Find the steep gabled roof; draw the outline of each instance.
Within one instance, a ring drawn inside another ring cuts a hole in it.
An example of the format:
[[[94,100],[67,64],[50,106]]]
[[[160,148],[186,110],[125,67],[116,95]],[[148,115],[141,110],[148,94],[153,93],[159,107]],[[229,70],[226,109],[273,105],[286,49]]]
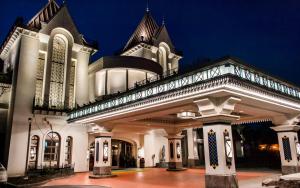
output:
[[[56,0],[49,0],[49,1],[34,17],[28,22],[28,26],[32,28],[39,29],[41,29],[41,23],[44,22],[48,22],[56,15],[60,8],[58,4],[54,1]]]
[[[164,42],[168,44],[172,51],[173,49],[174,51],[174,46],[172,42],[166,27],[164,23],[159,28],[153,37],[154,39],[154,45],[159,45],[160,42]]]
[[[152,44],[152,39],[159,28],[159,27],[156,22],[151,15],[149,11],[146,11],[145,15],[144,16],[134,32],[125,46],[123,50],[124,51],[125,51],[134,46],[142,42],[150,44]]]

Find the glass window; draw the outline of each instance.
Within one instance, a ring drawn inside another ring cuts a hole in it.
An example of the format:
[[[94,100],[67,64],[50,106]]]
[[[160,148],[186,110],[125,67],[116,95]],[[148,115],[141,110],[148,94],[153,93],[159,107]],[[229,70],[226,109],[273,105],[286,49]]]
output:
[[[42,106],[43,104],[43,85],[44,77],[45,59],[45,53],[40,52],[39,55],[37,63],[36,83],[35,98],[35,105]]]
[[[39,144],[39,137],[35,135],[31,137],[31,143],[30,147],[29,156],[28,155],[29,159],[28,168],[31,169],[36,169],[37,167],[38,152]]]
[[[69,91],[69,108],[71,109],[75,107],[75,78],[76,66],[76,62],[77,61],[73,60],[70,62],[72,63],[70,69],[70,74]]]
[[[50,87],[50,92],[49,99],[50,107],[60,109],[64,107],[64,91],[65,71],[66,51],[67,46],[65,41],[61,36],[57,35],[56,35],[53,40],[53,48],[51,62],[51,66]]]
[[[49,132],[46,137],[45,142],[44,158],[44,162],[46,166],[51,167],[59,167],[59,163],[60,145],[60,136],[55,132]]]
[[[65,151],[65,164],[66,166],[70,166],[72,163],[72,147],[73,141],[72,137],[68,136],[66,140]]]

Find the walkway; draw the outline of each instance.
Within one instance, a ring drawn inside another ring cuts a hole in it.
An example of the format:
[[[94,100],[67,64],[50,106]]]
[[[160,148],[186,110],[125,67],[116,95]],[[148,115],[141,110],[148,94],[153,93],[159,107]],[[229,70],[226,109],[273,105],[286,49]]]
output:
[[[204,169],[189,169],[185,171],[179,172],[169,172],[164,169],[156,168],[145,168],[147,169],[140,170],[114,171],[113,173],[119,176],[114,178],[100,179],[88,179],[88,173],[78,173],[71,177],[52,181],[48,182],[45,186],[59,185],[97,185],[106,187],[121,188],[175,188],[173,187],[180,188],[198,188],[205,187],[205,181],[204,176],[205,172]],[[260,172],[251,170],[253,171],[239,171],[237,174],[239,184],[241,188],[257,188],[261,187],[261,180],[271,176],[279,172],[269,171]]]

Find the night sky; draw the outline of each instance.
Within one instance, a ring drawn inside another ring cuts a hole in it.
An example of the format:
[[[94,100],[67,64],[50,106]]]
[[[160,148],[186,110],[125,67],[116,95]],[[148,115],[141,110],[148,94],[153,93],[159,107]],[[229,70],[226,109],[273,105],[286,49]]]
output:
[[[186,66],[196,59],[208,58],[214,59],[229,55],[237,57],[243,60],[247,63],[255,66],[267,72],[300,85],[300,0],[150,0],[150,10],[159,25],[161,23],[164,16],[167,28],[176,48],[183,51],[184,57],[181,62],[182,66]],[[95,58],[105,55],[111,55],[120,49],[123,48],[127,41],[144,14],[146,5],[146,0],[67,0],[69,10],[80,32],[88,39],[99,41],[100,50]],[[6,35],[17,16],[23,16],[27,22],[37,11],[47,3],[47,0],[2,0],[0,14],[0,40],[3,41]]]

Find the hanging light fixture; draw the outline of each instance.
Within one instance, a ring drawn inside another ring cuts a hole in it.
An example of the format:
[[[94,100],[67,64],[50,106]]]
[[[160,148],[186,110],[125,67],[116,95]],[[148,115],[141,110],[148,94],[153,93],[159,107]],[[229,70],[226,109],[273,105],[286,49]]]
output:
[[[181,113],[177,113],[177,117],[181,119],[191,119],[195,118],[195,113],[191,112],[179,112]]]

